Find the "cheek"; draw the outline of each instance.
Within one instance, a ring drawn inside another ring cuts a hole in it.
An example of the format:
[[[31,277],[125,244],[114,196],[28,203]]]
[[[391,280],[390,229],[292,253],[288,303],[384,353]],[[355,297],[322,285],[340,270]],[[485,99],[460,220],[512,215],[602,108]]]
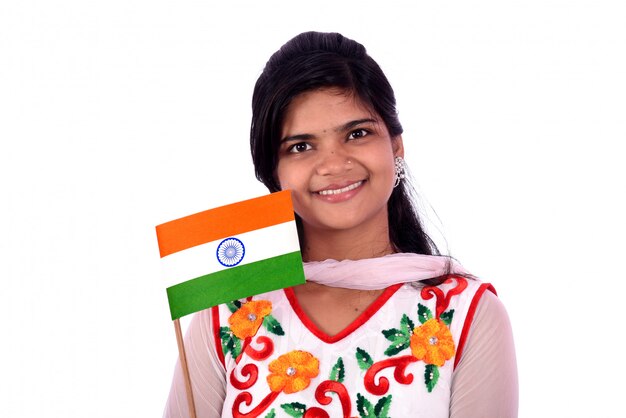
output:
[[[296,214],[302,218],[307,218],[307,213],[305,209],[306,207],[300,200],[297,194],[296,194],[292,192],[292,196],[291,194],[292,199],[293,209]]]
[[[281,169],[281,164],[279,163],[274,172],[274,176],[277,182],[280,186],[283,191],[284,189],[288,188],[286,178],[284,171],[284,170]]]
[[[275,177],[282,190],[289,189],[296,189],[298,182],[298,178],[297,171],[287,162],[279,162],[275,171]]]
[[[395,161],[393,155],[386,152],[384,152],[388,150],[384,150],[379,154],[380,158],[372,161],[372,167],[375,167],[376,171],[386,178],[395,178]]]
[[[395,181],[395,161],[393,161],[392,164],[388,165],[387,169],[388,173],[388,175],[392,180],[392,182]]]

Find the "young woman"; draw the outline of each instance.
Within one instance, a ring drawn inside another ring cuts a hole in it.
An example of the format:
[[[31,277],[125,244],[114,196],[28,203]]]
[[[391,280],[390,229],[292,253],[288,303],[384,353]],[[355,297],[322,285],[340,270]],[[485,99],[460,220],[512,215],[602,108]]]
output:
[[[299,230],[307,284],[251,297],[195,314],[185,338],[197,417],[498,417],[517,417],[517,371],[509,318],[491,286],[478,281],[450,258],[441,256],[423,229],[410,200],[410,190],[404,175],[402,128],[396,113],[394,93],[382,71],[360,44],[335,33],[306,32],[292,39],[271,57],[254,89],[251,146],[257,177],[272,191],[291,190]],[[165,413],[165,417],[188,417],[183,378],[178,365]]]

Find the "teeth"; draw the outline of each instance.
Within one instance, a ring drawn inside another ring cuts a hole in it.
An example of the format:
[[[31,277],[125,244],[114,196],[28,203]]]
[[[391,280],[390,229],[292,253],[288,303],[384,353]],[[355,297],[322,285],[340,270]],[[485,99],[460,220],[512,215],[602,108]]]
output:
[[[348,191],[353,190],[360,186],[363,182],[364,181],[360,181],[358,182],[353,184],[346,187],[340,189],[330,190],[324,190],[317,192],[321,195],[333,195],[343,193]]]

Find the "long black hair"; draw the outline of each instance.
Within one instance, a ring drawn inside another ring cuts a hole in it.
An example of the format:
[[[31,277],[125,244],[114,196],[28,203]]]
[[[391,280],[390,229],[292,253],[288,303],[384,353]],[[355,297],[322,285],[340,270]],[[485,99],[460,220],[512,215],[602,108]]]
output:
[[[397,115],[395,95],[386,77],[376,62],[368,55],[364,46],[337,33],[304,32],[290,40],[271,56],[255,85],[252,102],[252,119],[250,137],[251,150],[256,176],[272,193],[281,189],[275,174],[283,119],[288,106],[295,97],[305,92],[325,88],[338,88],[354,95],[366,106],[381,117],[393,139],[402,133],[403,129]],[[425,232],[411,199],[411,190],[405,178],[393,191],[388,202],[389,237],[395,251],[432,255],[440,253],[435,244]]]

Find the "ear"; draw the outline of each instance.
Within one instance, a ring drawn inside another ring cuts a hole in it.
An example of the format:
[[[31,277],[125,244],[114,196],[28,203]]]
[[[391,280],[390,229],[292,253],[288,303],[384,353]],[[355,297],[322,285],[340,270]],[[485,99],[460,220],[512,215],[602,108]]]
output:
[[[392,143],[392,147],[394,154],[394,156],[398,156],[404,158],[404,149],[402,137],[403,136],[399,135],[391,139]]]

